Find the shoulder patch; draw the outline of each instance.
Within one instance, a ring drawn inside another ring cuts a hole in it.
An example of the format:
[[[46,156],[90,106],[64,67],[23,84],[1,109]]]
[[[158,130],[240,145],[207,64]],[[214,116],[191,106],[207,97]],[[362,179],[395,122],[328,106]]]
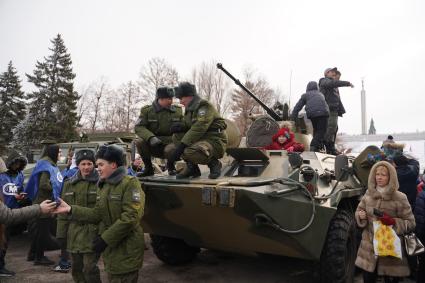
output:
[[[132,189],[132,201],[135,202],[140,202],[141,198],[141,195],[140,190],[136,189]]]
[[[207,112],[207,108],[205,107],[201,107],[198,111],[198,116],[203,117],[201,116],[205,116]]]

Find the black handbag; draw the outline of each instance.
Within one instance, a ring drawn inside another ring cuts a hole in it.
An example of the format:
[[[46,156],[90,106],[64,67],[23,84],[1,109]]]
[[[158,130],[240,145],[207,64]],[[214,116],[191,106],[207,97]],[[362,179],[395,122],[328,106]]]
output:
[[[425,250],[424,246],[413,231],[409,232],[406,232],[403,237],[406,251],[407,255],[412,256],[416,256],[425,252]],[[406,225],[406,231],[407,231],[407,223],[405,223]]]

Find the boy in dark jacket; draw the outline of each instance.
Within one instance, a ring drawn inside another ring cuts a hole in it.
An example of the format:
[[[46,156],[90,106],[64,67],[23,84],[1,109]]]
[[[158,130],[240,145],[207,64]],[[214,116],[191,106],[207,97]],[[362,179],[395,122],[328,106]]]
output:
[[[321,78],[319,81],[320,92],[324,95],[330,111],[328,121],[328,125],[327,130],[325,136],[325,142],[327,153],[336,155],[335,143],[335,139],[338,129],[338,117],[343,115],[345,113],[345,109],[340,98],[338,87],[354,87],[349,81],[345,81],[337,80],[336,77],[337,67],[334,68],[327,68],[324,73],[325,77]]]
[[[329,108],[326,102],[325,98],[323,94],[319,92],[317,83],[313,81],[310,81],[307,86],[306,93],[303,94],[300,99],[295,106],[292,113],[292,120],[296,120],[298,116],[299,111],[305,106],[306,113],[308,118],[312,121],[313,129],[313,138],[310,144],[310,151],[319,151],[322,149],[325,135],[327,129],[329,113]]]

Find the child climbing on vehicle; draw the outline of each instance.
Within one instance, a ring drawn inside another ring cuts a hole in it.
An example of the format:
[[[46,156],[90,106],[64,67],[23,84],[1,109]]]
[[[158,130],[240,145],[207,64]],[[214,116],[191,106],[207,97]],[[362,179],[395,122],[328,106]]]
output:
[[[272,137],[272,143],[264,148],[264,149],[269,150],[285,150],[289,152],[303,152],[304,150],[304,145],[300,143],[297,143],[294,139],[294,135],[288,128],[284,127],[280,128],[278,132]]]

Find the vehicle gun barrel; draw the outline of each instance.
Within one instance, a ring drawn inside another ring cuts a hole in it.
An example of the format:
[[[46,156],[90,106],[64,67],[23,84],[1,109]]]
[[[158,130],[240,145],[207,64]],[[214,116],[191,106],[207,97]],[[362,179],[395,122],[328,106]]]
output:
[[[217,63],[217,68],[221,70],[230,78],[235,82],[235,84],[242,88],[249,95],[258,103],[260,104],[263,109],[267,112],[267,114],[277,121],[281,121],[284,119],[278,115],[275,111],[270,108],[265,104],[254,94],[248,89],[237,79],[225,69],[221,63]]]

